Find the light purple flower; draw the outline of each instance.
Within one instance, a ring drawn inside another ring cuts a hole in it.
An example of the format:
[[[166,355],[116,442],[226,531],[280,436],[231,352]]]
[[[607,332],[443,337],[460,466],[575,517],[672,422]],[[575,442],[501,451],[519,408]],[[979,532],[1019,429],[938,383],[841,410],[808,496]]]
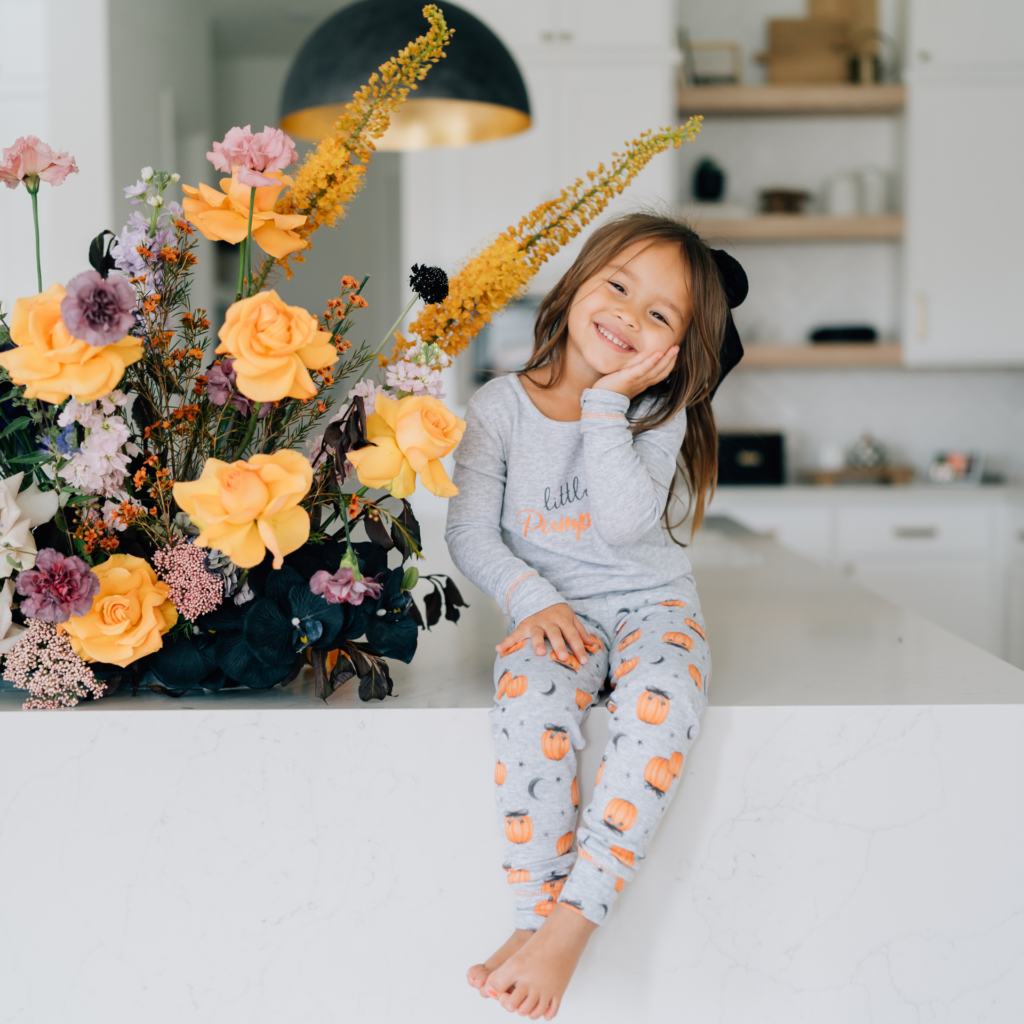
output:
[[[329,604],[346,603],[359,606],[367,595],[373,600],[379,598],[383,588],[383,584],[367,579],[355,580],[353,569],[348,566],[342,566],[336,573],[331,574],[324,570],[317,571],[310,580],[310,588],[313,593],[322,596]]]
[[[105,346],[124,339],[135,322],[133,311],[136,305],[135,290],[121,274],[112,273],[105,279],[95,270],[88,270],[72,278],[67,287],[67,293],[61,304],[62,319],[71,335],[96,347]]]
[[[236,374],[233,368],[234,359],[226,359],[212,365],[207,371],[207,392],[210,402],[217,406],[222,406],[229,401],[244,415],[250,414],[255,403],[236,390]],[[272,403],[263,403],[258,418],[263,419],[272,408]]]
[[[94,596],[100,592],[100,581],[84,560],[75,556],[66,557],[54,549],[45,548],[37,553],[35,568],[21,573],[17,578],[16,585],[18,593],[27,599],[21,603],[21,610],[26,617],[49,623],[65,622],[73,616],[83,615],[91,610]]]

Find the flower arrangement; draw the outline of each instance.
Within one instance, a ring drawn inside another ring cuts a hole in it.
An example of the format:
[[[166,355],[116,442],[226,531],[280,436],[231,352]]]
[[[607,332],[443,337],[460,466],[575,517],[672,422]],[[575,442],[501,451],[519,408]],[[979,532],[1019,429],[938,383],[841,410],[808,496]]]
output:
[[[223,177],[217,186],[181,184],[182,203],[171,197],[179,175],[147,167],[125,193],[138,208],[119,234],[103,230],[89,247],[90,269],[44,290],[37,236],[38,295],[16,299],[8,319],[0,307],[0,612],[3,680],[28,692],[27,708],[63,708],[129,686],[179,697],[191,689],[266,688],[290,682],[306,666],[321,698],[354,679],[361,699],[382,699],[393,690],[387,659],[412,660],[420,631],[444,618],[456,623],[465,603],[452,579],[407,564],[422,555],[419,526],[407,499],[419,483],[441,497],[457,493],[441,461],[459,445],[466,424],[444,405],[440,373],[487,319],[523,290],[540,263],[587,223],[655,152],[693,137],[697,123],[640,137],[608,172],[601,168],[497,238],[450,280],[439,268],[412,267],[412,299],[379,344],[350,342],[365,283],[346,275],[320,316],[285,302],[272,286],[274,274],[291,273],[318,227],[335,224],[358,187],[391,112],[441,58],[452,34],[437,6],[424,7],[429,30],[381,68],[353,98],[327,138],[289,175],[297,155],[292,141],[278,129],[232,128],[207,156]],[[198,233],[239,247],[237,296],[214,340],[208,315],[190,301]],[[57,186],[77,170],[73,159],[28,136],[4,151],[0,179],[13,188],[25,183],[35,207],[41,181]],[[418,299],[426,304],[412,325],[419,340],[406,341],[396,329]],[[419,608],[412,591],[422,582],[431,586]],[[348,395],[335,412],[331,401],[338,386]],[[380,354],[394,340],[391,362]],[[367,376],[379,364],[382,381]]]

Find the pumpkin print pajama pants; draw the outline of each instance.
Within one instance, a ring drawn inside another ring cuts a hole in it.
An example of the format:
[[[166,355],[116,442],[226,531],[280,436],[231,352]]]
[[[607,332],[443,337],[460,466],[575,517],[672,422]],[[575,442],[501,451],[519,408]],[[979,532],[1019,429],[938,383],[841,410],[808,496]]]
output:
[[[578,617],[601,644],[590,647],[586,665],[560,663],[547,645],[547,655],[538,656],[529,640],[495,660],[496,699],[489,716],[496,750],[495,782],[497,808],[504,827],[506,855],[504,865],[514,895],[516,928],[537,930],[557,902],[568,905],[596,924],[604,923],[619,892],[630,881],[677,786],[684,758],[699,732],[699,720],[706,706],[710,656],[696,594],[691,586],[675,591],[617,595],[571,602]],[[597,775],[593,801],[587,806],[574,843],[579,796],[575,752],[585,746],[580,727],[606,681],[613,688],[608,700],[611,734]]]

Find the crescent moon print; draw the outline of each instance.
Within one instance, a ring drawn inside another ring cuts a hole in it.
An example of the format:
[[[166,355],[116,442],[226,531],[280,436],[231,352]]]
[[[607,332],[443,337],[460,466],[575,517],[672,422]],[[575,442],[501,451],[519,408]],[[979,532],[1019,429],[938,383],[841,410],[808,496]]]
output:
[[[529,784],[528,789],[529,796],[534,799],[541,799],[534,793],[534,788],[539,782],[544,781],[542,777],[537,777],[532,780]]]
[[[649,664],[658,664],[664,661],[664,656],[660,655],[657,659],[652,660]]]
[[[510,738],[507,728],[502,728],[501,733],[505,736],[506,740]]]
[[[612,742],[615,748],[617,752],[617,744],[620,739],[625,737],[627,735],[624,733],[618,733],[612,737]]]
[[[552,681],[550,689],[546,691],[542,691],[542,695],[549,696],[553,694],[556,690],[556,685]]]
[[[693,739],[693,732],[697,725],[691,725],[687,731],[687,739]]]

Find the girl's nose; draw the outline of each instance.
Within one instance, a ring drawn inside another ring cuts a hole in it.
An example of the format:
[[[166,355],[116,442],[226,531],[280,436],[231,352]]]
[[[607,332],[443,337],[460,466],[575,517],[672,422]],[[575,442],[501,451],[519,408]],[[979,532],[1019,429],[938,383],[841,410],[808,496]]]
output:
[[[638,318],[631,305],[627,302],[620,302],[616,307],[614,311],[616,317],[621,321],[623,325],[631,329],[637,330]]]

